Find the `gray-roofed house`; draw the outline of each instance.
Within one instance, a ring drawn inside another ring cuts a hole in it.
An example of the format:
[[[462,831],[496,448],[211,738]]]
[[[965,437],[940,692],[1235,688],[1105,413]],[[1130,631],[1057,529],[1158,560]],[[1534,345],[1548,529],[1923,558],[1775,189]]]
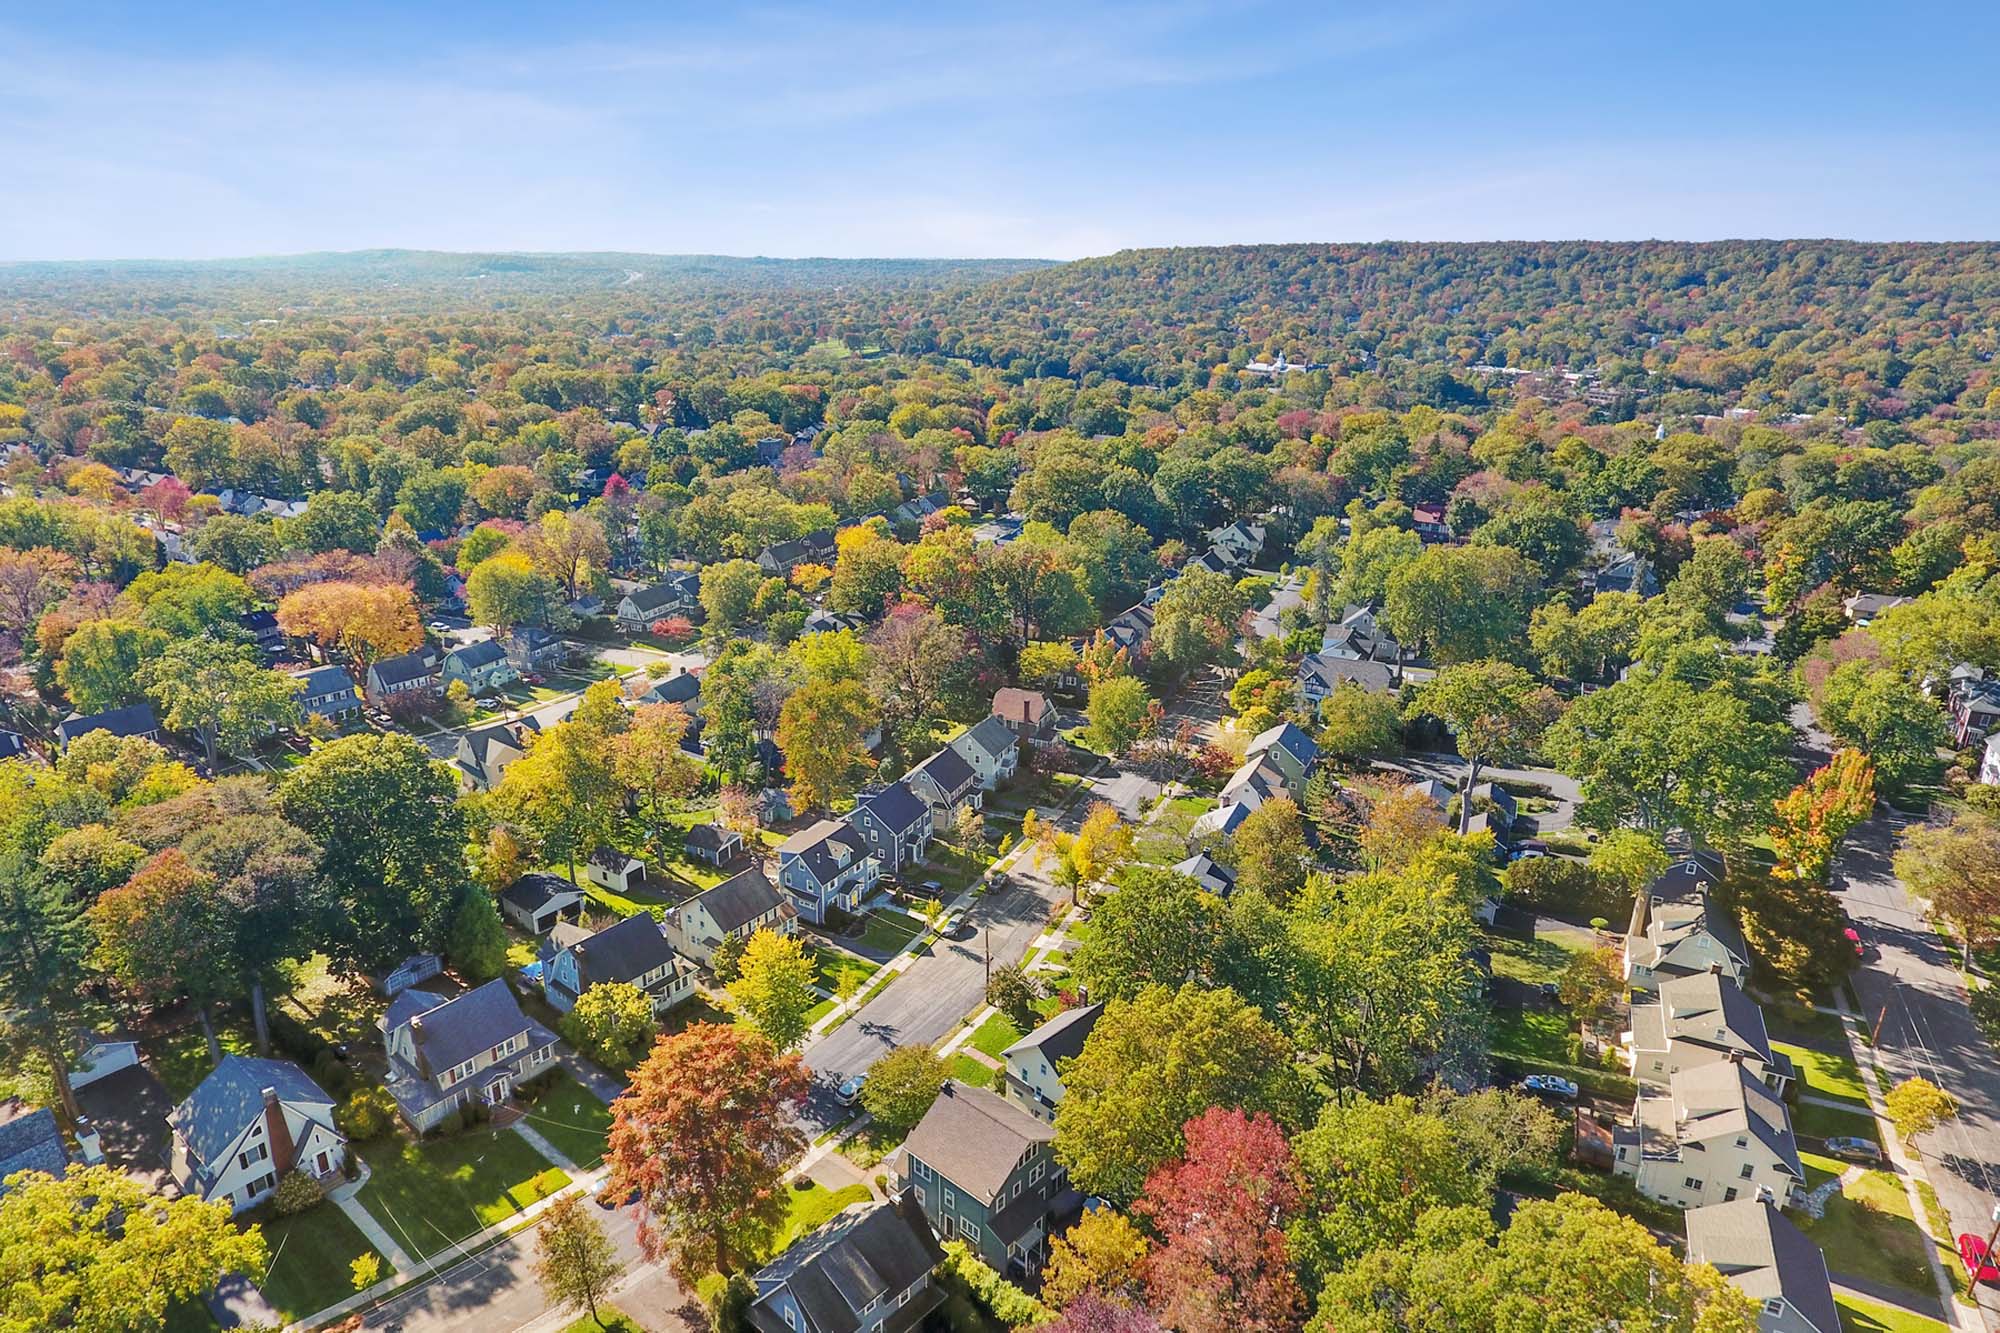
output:
[[[290,673],[300,684],[298,699],[303,713],[339,722],[358,715],[361,704],[355,681],[346,666],[331,664]]]
[[[1257,807],[1241,801],[1231,801],[1204,812],[1194,821],[1189,830],[1188,842],[1191,847],[1205,840],[1226,837],[1233,834]]]
[[[277,659],[285,650],[286,637],[273,612],[267,608],[242,613],[237,618],[237,623],[252,639],[268,661]]]
[[[989,791],[1013,777],[1018,768],[1019,742],[1015,730],[1003,719],[990,714],[948,743],[978,774],[981,786]]]
[[[346,1154],[346,1139],[334,1124],[334,1099],[292,1062],[228,1055],[167,1118],[172,1134],[169,1171],[183,1192],[207,1202],[226,1201],[238,1213],[266,1199],[285,1176],[296,1170],[324,1182],[340,1175]]]
[[[1246,751],[1246,759],[1264,759],[1282,771],[1292,790],[1301,790],[1319,756],[1319,748],[1314,740],[1302,729],[1287,720],[1261,733],[1253,739]]]
[[[1633,1178],[1636,1188],[1645,1195],[1680,1209],[1766,1196],[1781,1207],[1791,1206],[1802,1191],[1804,1171],[1785,1105],[1773,1091],[1740,1062],[1726,1060],[1677,1072],[1665,1089],[1641,1086],[1632,1113],[1632,1127],[1614,1130],[1614,1173]]]
[[[681,580],[667,580],[628,592],[617,604],[616,617],[619,627],[631,633],[645,632],[656,621],[689,611],[695,603]]]
[[[1317,653],[1304,656],[1298,669],[1298,679],[1303,699],[1315,709],[1342,684],[1352,683],[1371,693],[1393,693],[1399,688],[1398,675],[1394,667],[1380,662],[1349,659]]]
[[[719,868],[743,854],[744,840],[737,831],[717,822],[696,824],[687,830],[682,850],[689,857]]]
[[[593,985],[616,982],[632,984],[648,996],[656,1016],[693,996],[696,969],[675,951],[651,913],[639,912],[580,940],[569,942],[544,962],[542,977],[545,997],[552,1008],[567,1014],[583,992]]]
[[[1720,858],[1712,853],[1693,853],[1680,856],[1664,871],[1647,885],[1644,897],[1650,905],[1657,906],[1668,903],[1698,902],[1705,898],[1707,889],[1721,882],[1725,868]]]
[[[1605,565],[1586,578],[1595,592],[1617,592],[1636,593],[1642,598],[1656,596],[1661,588],[1650,561],[1629,552],[1620,552],[1612,557]]]
[[[926,857],[929,842],[934,833],[934,809],[918,793],[909,778],[886,786],[860,792],[848,819],[864,838],[885,871],[894,875],[904,866],[921,863]]]
[[[1171,867],[1173,872],[1194,880],[1202,889],[1219,897],[1225,897],[1232,893],[1235,885],[1234,873],[1205,853],[1195,853]]]
[[[1081,1211],[1082,1198],[1069,1189],[1066,1172],[1050,1151],[1054,1127],[996,1092],[950,1080],[903,1144],[899,1182],[918,1202],[933,1230],[941,1239],[965,1241],[975,1255],[1004,1274],[1017,1277],[1037,1273],[1046,1257],[1048,1237],[1069,1213]]]
[[[0,1103],[0,1195],[4,1195],[6,1177],[20,1171],[40,1171],[59,1178],[65,1173],[69,1159],[59,1128],[49,1108],[31,1108],[16,1099]]]
[[[1063,1097],[1062,1062],[1078,1056],[1103,1009],[1101,1003],[1076,1007],[1059,1013],[1001,1052],[1004,1095],[1044,1122],[1051,1123]]]
[[[1844,613],[1849,621],[1859,627],[1865,627],[1885,612],[1910,602],[1911,597],[1878,593],[1864,592],[1847,597],[1842,604]]]
[[[639,704],[669,703],[678,704],[691,715],[699,712],[701,680],[700,674],[685,670],[678,670],[651,683],[649,687],[636,697]]]
[[[455,761],[465,783],[473,790],[489,790],[498,784],[506,767],[526,753],[529,737],[540,730],[540,722],[530,713],[514,721],[503,721],[464,731],[459,737]]]
[[[542,1074],[555,1058],[556,1034],[523,1014],[504,980],[496,979],[450,1000],[418,987],[397,994],[379,1022],[390,1066],[386,1084],[406,1121],[420,1133],[432,1129],[458,1109],[475,1103],[491,1106],[506,1101],[518,1082]]]
[[[771,884],[760,867],[753,866],[667,911],[662,922],[675,950],[705,966],[712,961],[715,949],[726,937],[745,942],[758,929],[770,929],[787,935],[795,932],[799,913],[792,903]]]
[[[503,916],[521,929],[535,935],[544,934],[560,921],[578,919],[586,896],[577,886],[562,878],[542,872],[531,872],[521,876],[500,892],[499,903]]]
[[[562,638],[539,626],[518,626],[506,637],[505,650],[509,661],[523,673],[540,673],[558,670],[564,663],[568,650]]]
[[[496,640],[489,638],[458,646],[444,656],[442,671],[445,682],[462,681],[476,695],[502,689],[519,680],[520,673],[508,659],[505,648]]]
[[[797,1241],[753,1276],[754,1295],[746,1316],[755,1333],[910,1333],[944,1302],[946,1292],[934,1282],[934,1272],[945,1256],[915,1202],[907,1198],[855,1205]]]
[[[95,731],[105,730],[120,738],[140,737],[157,740],[161,730],[151,703],[141,702],[91,715],[75,714],[57,723],[55,730],[59,747],[65,749],[77,738]]]
[[[945,822],[955,819],[960,809],[967,807],[977,810],[981,807],[983,789],[978,772],[957,750],[947,745],[916,765],[903,779],[913,791],[928,804],[938,819]]]
[[[367,699],[372,706],[379,708],[400,697],[439,691],[441,687],[440,665],[435,655],[427,648],[376,661],[368,669],[364,686]]]
[[[1643,1085],[1666,1086],[1680,1070],[1734,1059],[1783,1097],[1798,1072],[1789,1057],[1771,1045],[1761,1007],[1722,972],[1718,970],[1664,980],[1651,1000],[1635,997],[1631,1010],[1631,1027],[1624,1035],[1625,1057],[1635,1079]]]
[[[1824,1257],[1818,1246],[1768,1201],[1747,1198],[1687,1210],[1684,1216],[1689,1262],[1707,1263],[1759,1305],[1759,1333],[1840,1333],[1843,1328]]]
[[[844,820],[824,819],[786,839],[778,848],[778,883],[789,895],[800,916],[815,924],[823,924],[834,909],[851,914],[858,912],[861,903],[873,890],[881,875],[881,862],[871,849],[867,837]]]
[[[1736,923],[1704,893],[1693,899],[1655,904],[1643,895],[1635,901],[1632,925],[1625,938],[1624,975],[1632,989],[1650,994],[1670,979],[1705,973],[1718,966],[1732,980],[1741,983],[1749,970],[1749,948]]]

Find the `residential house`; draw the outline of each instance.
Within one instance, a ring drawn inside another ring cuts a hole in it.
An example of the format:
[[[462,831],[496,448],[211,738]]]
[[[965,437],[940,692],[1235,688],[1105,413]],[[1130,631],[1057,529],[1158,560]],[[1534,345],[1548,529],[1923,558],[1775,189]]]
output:
[[[1456,795],[1455,790],[1447,784],[1435,778],[1428,778],[1404,785],[1402,789],[1403,793],[1424,799],[1441,811],[1445,810]]]
[[[814,924],[824,924],[832,911],[856,913],[881,876],[881,862],[871,850],[868,838],[845,821],[824,818],[808,828],[792,835],[778,847],[779,885],[789,893],[800,915]]]
[[[489,638],[462,645],[447,653],[443,660],[443,677],[447,685],[456,681],[463,682],[473,694],[483,694],[502,689],[518,680],[520,673],[508,660],[506,651],[498,641]]]
[[[298,1170],[324,1183],[340,1177],[346,1156],[346,1138],[334,1124],[334,1099],[292,1062],[228,1055],[167,1118],[173,1136],[168,1169],[183,1193],[207,1202],[227,1202],[237,1214],[269,1198],[284,1177]]]
[[[1623,968],[1627,982],[1635,991],[1654,993],[1666,980],[1706,973],[1716,968],[1740,986],[1749,970],[1749,948],[1735,922],[1721,908],[1711,905],[1705,892],[1690,900],[1673,900],[1654,905],[1650,897],[1637,897],[1625,941]]]
[[[66,750],[74,740],[91,732],[105,730],[120,738],[138,737],[157,740],[162,731],[150,703],[141,702],[91,715],[74,714],[56,724],[55,731],[59,748]]]
[[[1301,791],[1320,753],[1316,742],[1302,729],[1287,720],[1263,732],[1253,739],[1246,751],[1246,758],[1267,762],[1282,773],[1287,784],[1293,791]]]
[[[440,662],[432,651],[426,648],[377,661],[367,670],[364,689],[369,704],[379,710],[397,698],[441,690]]]
[[[1614,1131],[1614,1173],[1632,1178],[1639,1193],[1682,1209],[1746,1198],[1768,1198],[1781,1207],[1791,1206],[1802,1191],[1804,1172],[1785,1105],[1774,1092],[1742,1064],[1727,1060],[1683,1070],[1674,1075],[1666,1089],[1642,1087],[1635,1102],[1632,1127]]]
[[[139,1048],[136,1041],[88,1031],[75,1039],[72,1049],[69,1081],[73,1090],[88,1086],[124,1069],[140,1064]]]
[[[417,953],[406,957],[386,970],[370,974],[376,990],[383,995],[391,997],[442,974],[442,960],[436,953]]]
[[[17,1172],[38,1171],[57,1177],[64,1175],[69,1163],[69,1156],[53,1113],[47,1108],[31,1108],[16,1098],[0,1103],[0,1197],[5,1195],[7,1178]]]
[[[1394,664],[1400,661],[1402,654],[1400,645],[1381,626],[1371,608],[1364,606],[1349,606],[1339,621],[1323,630],[1320,652],[1322,656],[1346,660],[1381,662]]]
[[[602,599],[589,592],[582,592],[566,604],[567,611],[580,623],[596,619],[605,614],[605,604]]]
[[[701,675],[682,668],[651,683],[634,701],[639,704],[671,703],[679,705],[693,717],[700,711]]]
[[[559,921],[579,919],[586,897],[579,888],[563,878],[540,872],[530,872],[517,879],[499,893],[499,903],[503,916],[521,929],[533,935],[543,935]]]
[[[539,731],[541,725],[533,715],[524,715],[517,720],[490,724],[460,733],[455,761],[467,785],[474,790],[489,790],[497,786],[506,767],[526,753],[530,737]]]
[[[2000,785],[2000,735],[1987,737],[1978,778],[1979,782],[1989,785]]]
[[[639,912],[584,938],[568,941],[543,963],[542,981],[545,997],[552,1008],[567,1014],[588,987],[608,983],[627,983],[647,994],[656,1016],[692,997],[695,987],[695,967],[676,952],[651,913]]]
[[[284,653],[286,646],[286,637],[273,611],[267,609],[244,612],[237,617],[237,624],[254,642],[267,661],[274,661]]]
[[[1067,1174],[1051,1153],[1054,1127],[998,1093],[948,1079],[936,1100],[902,1146],[899,1186],[913,1196],[936,1234],[946,1240],[962,1240],[983,1261],[1010,1278],[1037,1274],[1046,1258],[1049,1233],[1081,1210],[1082,1198],[1068,1187]]]
[[[519,626],[508,635],[506,643],[506,654],[510,662],[523,674],[544,674],[560,670],[565,662],[567,650],[563,639],[540,626]]]
[[[0,760],[20,758],[28,754],[28,746],[25,738],[19,732],[0,727]]]
[[[518,1082],[542,1074],[556,1057],[557,1035],[523,1014],[504,980],[496,979],[449,1000],[425,989],[411,988],[396,995],[379,1021],[389,1062],[386,1084],[406,1121],[420,1133],[432,1129],[457,1110],[477,1104],[491,1106],[505,1102]]]
[[[1234,873],[1205,853],[1196,853],[1175,864],[1172,868],[1173,872],[1194,880],[1202,889],[1219,897],[1227,897],[1235,887]]]
[[[1949,697],[1950,728],[1953,745],[1958,748],[1967,748],[1977,743],[2000,726],[2000,680],[1981,678],[1961,678],[1951,686]]]
[[[1001,717],[989,715],[948,743],[974,770],[983,789],[990,791],[1013,777],[1018,765],[1019,743],[1015,730]]]
[[[791,570],[802,564],[832,565],[836,554],[834,530],[822,528],[795,540],[775,543],[764,548],[756,558],[756,562],[768,575],[779,576],[789,574]]]
[[[1043,1122],[1051,1124],[1063,1097],[1062,1062],[1077,1057],[1103,1009],[1100,1003],[1064,1010],[1002,1051],[1003,1094]]]
[[[1852,595],[1842,602],[1843,611],[1850,622],[1859,627],[1866,627],[1886,611],[1911,602],[1911,597],[1878,593],[1865,592]]]
[[[1145,656],[1156,621],[1156,613],[1151,605],[1143,602],[1120,613],[1104,626],[1103,633],[1112,643],[1126,652],[1129,661],[1136,663]]]
[[[628,895],[634,887],[643,887],[647,881],[647,871],[644,861],[621,850],[607,846],[599,846],[592,851],[585,863],[586,878],[602,887]]]
[[[698,605],[699,575],[670,576],[661,582],[632,590],[622,597],[616,607],[616,619],[620,628],[631,633],[646,632],[654,622],[677,615],[689,615]]]
[[[962,808],[980,809],[983,799],[983,789],[978,772],[956,749],[947,745],[917,765],[905,776],[904,783],[931,807],[938,822],[945,823],[954,820]]]
[[[1844,1325],[1831,1289],[1829,1272],[1821,1250],[1768,1200],[1741,1197],[1735,1201],[1688,1209],[1684,1215],[1688,1261],[1711,1264],[1722,1276],[1749,1296],[1759,1307],[1759,1333],[1842,1333]]]
[[[684,852],[691,858],[719,868],[744,853],[744,840],[738,832],[719,823],[710,822],[693,826],[687,832],[684,842]]]
[[[1220,553],[1232,566],[1243,567],[1251,565],[1262,551],[1267,530],[1262,524],[1240,521],[1207,533],[1213,550]]]
[[[715,949],[725,937],[745,942],[758,929],[769,929],[785,934],[795,933],[798,911],[766,878],[761,868],[753,866],[667,911],[662,924],[675,950],[705,966],[712,961]]]
[[[1016,687],[1004,687],[995,692],[990,711],[991,716],[997,717],[1013,731],[1019,740],[1038,745],[1060,744],[1060,738],[1057,733],[1055,709],[1046,696],[1039,692]]]
[[[1446,505],[1434,502],[1425,502],[1412,506],[1412,525],[1418,536],[1427,544],[1451,541],[1452,534],[1446,518]]]
[[[1223,786],[1217,799],[1220,805],[1235,803],[1245,804],[1253,811],[1272,799],[1292,796],[1293,789],[1284,771],[1263,757],[1247,758]]]
[[[917,792],[909,778],[892,784],[860,792],[849,818],[887,874],[896,874],[906,865],[916,865],[926,859],[928,843],[934,834],[935,817],[933,807]],[[783,862],[781,849],[781,879]]]
[[[1353,659],[1317,653],[1304,656],[1298,669],[1298,680],[1302,698],[1314,710],[1340,685],[1352,683],[1371,693],[1392,694],[1400,688],[1399,672],[1392,666],[1378,661]]]
[[[1735,1060],[1783,1097],[1797,1075],[1792,1060],[1770,1044],[1761,1007],[1721,972],[1717,970],[1663,981],[1655,998],[1633,1000],[1630,1030],[1623,1034],[1624,1055],[1635,1079],[1643,1085],[1665,1087],[1680,1070]]]
[[[1668,868],[1647,885],[1644,896],[1649,905],[1657,907],[1664,904],[1698,902],[1705,899],[1707,889],[1721,882],[1725,869],[1722,859],[1713,852],[1680,854]]]
[[[1518,804],[1512,793],[1497,783],[1486,781],[1473,786],[1466,795],[1476,810],[1490,811],[1495,817],[1495,822],[1510,829],[1518,817]]]
[[[289,673],[301,684],[298,698],[302,711],[307,715],[323,717],[333,722],[345,721],[360,714],[361,702],[354,678],[344,665],[329,665]]]
[[[853,1206],[799,1240],[753,1276],[754,1295],[746,1319],[755,1333],[908,1333],[922,1325],[947,1297],[933,1276],[945,1256],[916,1204],[907,1198]]]
[[[1018,539],[1025,525],[1025,517],[1013,514],[1005,514],[990,519],[974,527],[972,535],[976,545],[1006,545]]]
[[[1203,845],[1207,840],[1231,836],[1256,808],[1241,801],[1230,801],[1203,813],[1189,826],[1188,841],[1189,846]]]
[[[1660,585],[1650,562],[1632,553],[1622,551],[1613,555],[1607,563],[1585,579],[1593,592],[1616,592],[1637,593],[1642,599],[1659,594]]]

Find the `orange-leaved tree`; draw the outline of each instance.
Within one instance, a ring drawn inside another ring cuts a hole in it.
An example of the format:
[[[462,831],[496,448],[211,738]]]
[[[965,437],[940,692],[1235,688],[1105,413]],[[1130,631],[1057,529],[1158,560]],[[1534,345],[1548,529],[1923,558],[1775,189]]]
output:
[[[1824,884],[1830,873],[1832,860],[1846,834],[1872,810],[1875,792],[1875,774],[1872,762],[1859,750],[1843,749],[1786,796],[1776,801],[1771,836],[1776,857],[1775,876],[1809,883]]]

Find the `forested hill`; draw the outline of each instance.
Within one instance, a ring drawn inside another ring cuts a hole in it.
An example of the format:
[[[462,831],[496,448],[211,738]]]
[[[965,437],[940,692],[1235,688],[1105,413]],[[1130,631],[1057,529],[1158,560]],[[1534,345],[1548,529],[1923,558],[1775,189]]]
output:
[[[1076,374],[1095,369],[1132,382],[1179,385],[1205,380],[1217,366],[1282,353],[1293,362],[1328,363],[1336,373],[1414,365],[1588,368],[1604,381],[1729,393],[1767,391],[1798,411],[1849,410],[1842,388],[1902,400],[1888,405],[1892,416],[1946,402],[2000,343],[2000,245],[1796,241],[1313,244],[1136,250],[1029,272],[932,296],[952,350],[977,362],[1034,361],[1036,374]]]
[[[150,260],[0,263],[0,306],[101,315],[224,315],[280,305],[379,313],[615,297],[626,302],[699,292],[828,292],[851,286],[877,291],[979,283],[1052,263],[1033,259],[800,259],[607,252],[555,253],[465,253],[389,249],[198,261]]]

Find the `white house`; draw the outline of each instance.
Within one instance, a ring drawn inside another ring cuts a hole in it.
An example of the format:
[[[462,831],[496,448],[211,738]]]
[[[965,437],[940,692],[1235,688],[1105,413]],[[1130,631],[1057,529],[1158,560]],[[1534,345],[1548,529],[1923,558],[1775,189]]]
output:
[[[639,912],[580,940],[573,940],[544,962],[542,978],[545,997],[552,1008],[566,1014],[592,985],[619,982],[633,985],[648,996],[656,1016],[693,996],[696,969],[676,953],[651,913]]]
[[[267,1199],[286,1175],[299,1170],[324,1183],[341,1176],[347,1140],[334,1125],[334,1099],[291,1062],[228,1055],[167,1118],[172,1134],[169,1172],[184,1193],[207,1202],[226,1202],[239,1213]]]
[[[599,886],[624,894],[647,882],[647,868],[642,860],[616,848],[601,846],[592,851],[585,864],[586,878]]]
[[[1842,1333],[1843,1326],[1831,1288],[1828,1269],[1820,1249],[1768,1201],[1740,1197],[1737,1201],[1688,1209],[1684,1215],[1689,1262],[1709,1264],[1759,1305],[1759,1333]]]
[[[95,1033],[87,1033],[77,1039],[70,1069],[70,1082],[72,1089],[82,1088],[140,1062],[137,1042]]]
[[[574,920],[580,915],[585,898],[581,890],[566,880],[542,872],[532,872],[517,879],[499,894],[499,905],[503,916],[522,930],[534,935],[544,934],[561,920]]]
[[[1797,1073],[1790,1058],[1770,1045],[1761,1007],[1719,970],[1664,981],[1652,999],[1635,999],[1631,1009],[1631,1028],[1623,1034],[1624,1054],[1635,1079],[1643,1085],[1666,1087],[1680,1070],[1734,1059],[1783,1097]]]
[[[823,819],[789,838],[778,847],[779,885],[787,891],[802,918],[821,925],[833,910],[856,914],[862,901],[872,892],[881,875],[881,862],[870,849],[867,838],[844,820]]]
[[[726,937],[745,942],[758,929],[769,929],[786,934],[795,933],[799,912],[766,878],[761,868],[753,866],[666,912],[663,922],[666,934],[676,951],[705,966],[711,962],[716,948]]]
[[[1095,1003],[1061,1012],[1001,1052],[1004,1095],[1040,1119],[1051,1124],[1064,1095],[1060,1065],[1080,1053],[1104,1006]]]
[[[1978,780],[1982,783],[1990,785],[2000,785],[2000,733],[1986,739]]]
[[[990,791],[1014,776],[1018,766],[1019,742],[1015,731],[998,716],[989,715],[950,742],[949,746],[973,768],[983,789]]]
[[[1749,969],[1749,949],[1738,928],[1719,907],[1711,906],[1704,890],[1691,900],[1664,901],[1656,905],[1645,895],[1635,899],[1633,922],[1626,935],[1623,963],[1626,980],[1635,991],[1651,993],[1673,978],[1704,974],[1718,968],[1731,980],[1740,985]]]
[[[1614,1172],[1632,1178],[1641,1194],[1682,1209],[1765,1196],[1783,1208],[1802,1190],[1804,1172],[1786,1108],[1778,1096],[1744,1065],[1727,1060],[1677,1072],[1666,1089],[1642,1087],[1635,1102],[1632,1126],[1614,1132]]]

